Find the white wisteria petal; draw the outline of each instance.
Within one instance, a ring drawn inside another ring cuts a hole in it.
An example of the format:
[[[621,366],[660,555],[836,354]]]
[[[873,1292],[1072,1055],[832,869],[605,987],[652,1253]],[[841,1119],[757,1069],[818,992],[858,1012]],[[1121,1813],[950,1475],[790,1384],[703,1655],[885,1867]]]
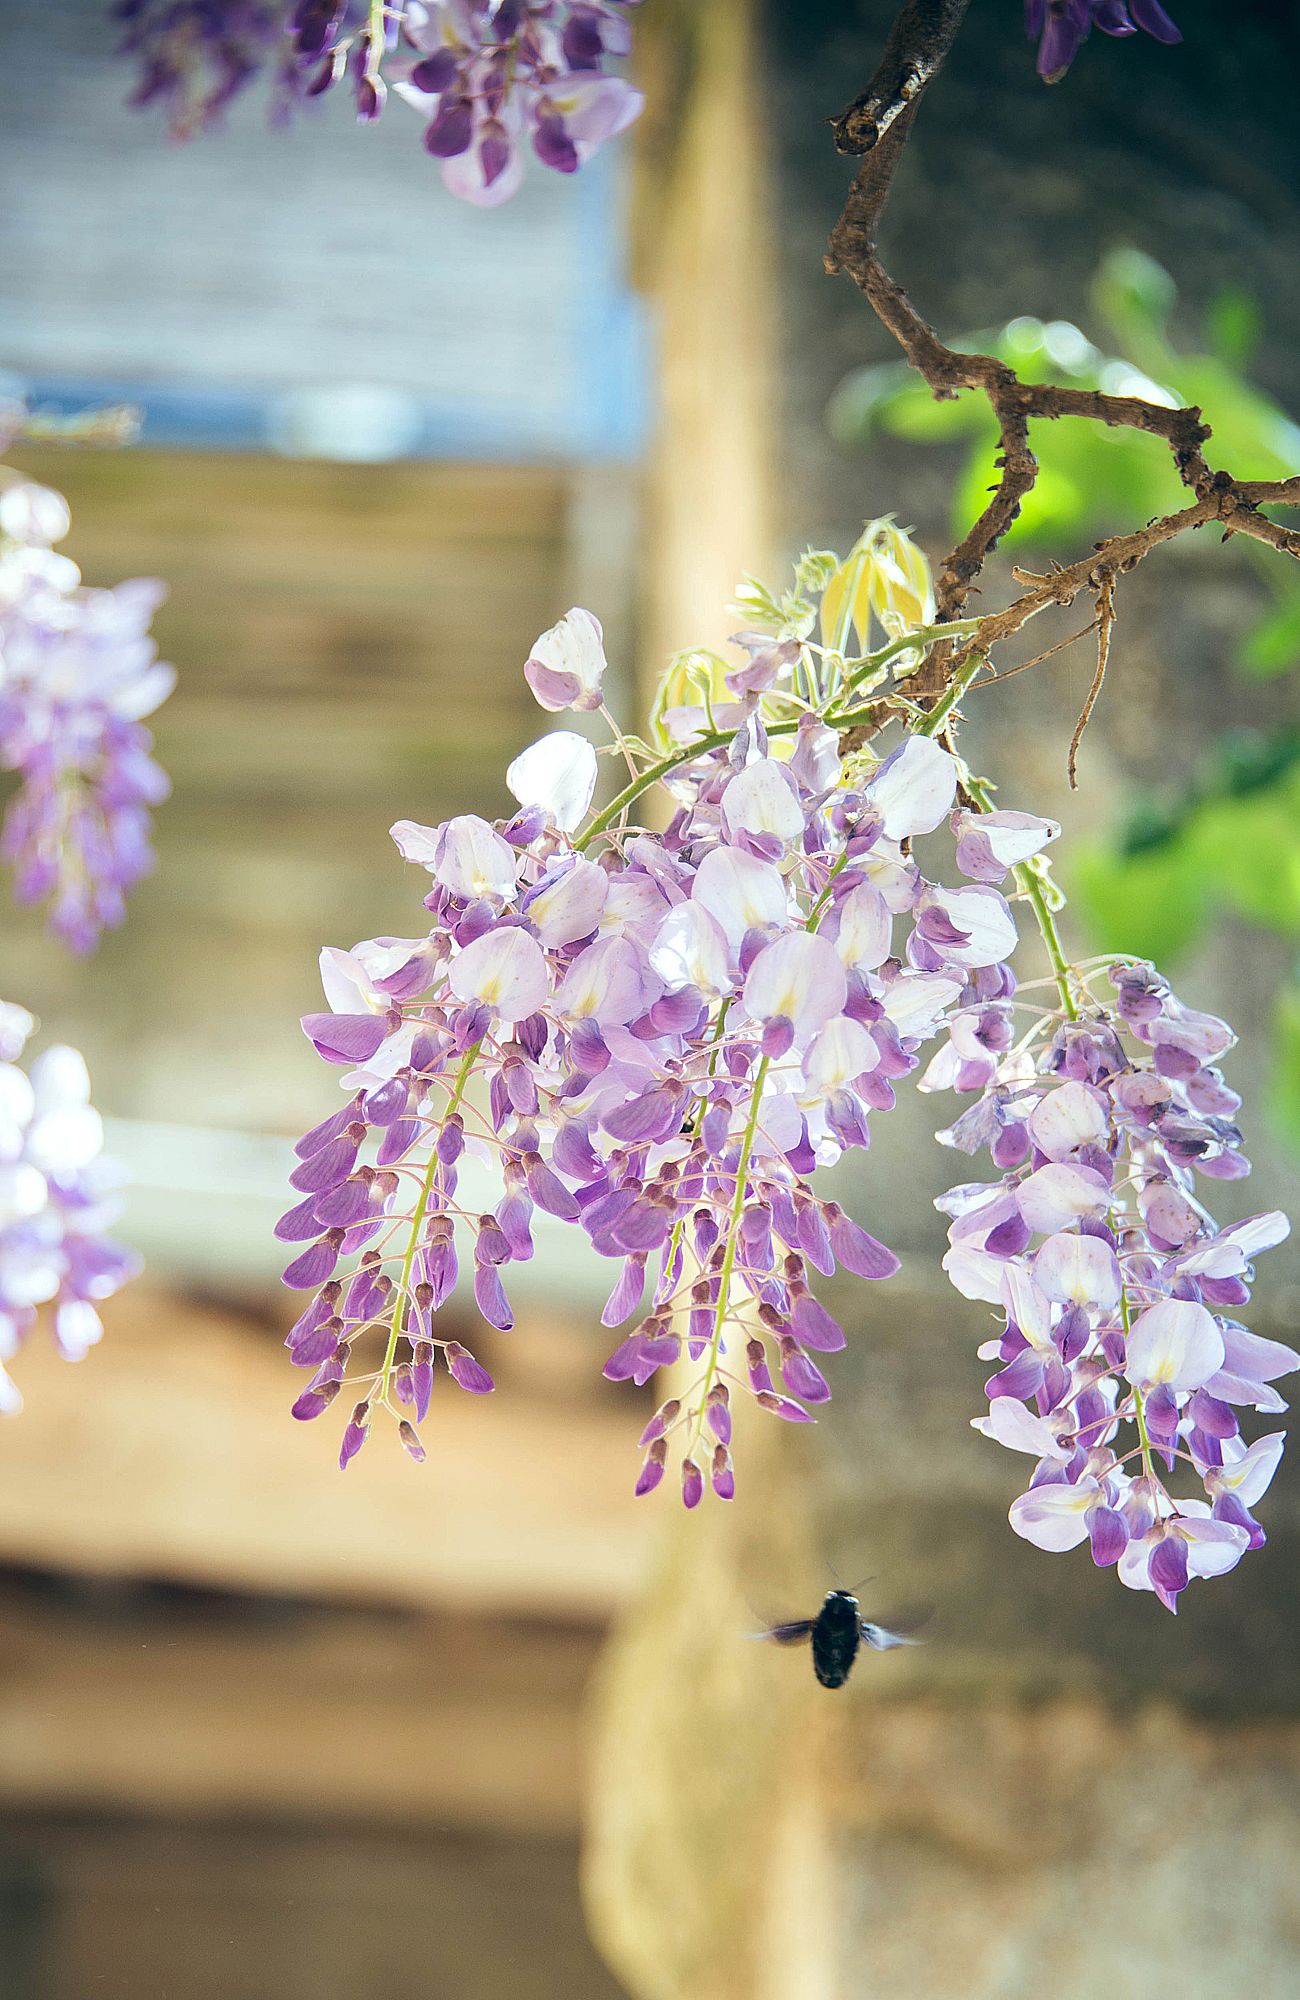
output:
[[[1086,1478],[1074,1484],[1047,1484],[1034,1487],[1014,1500],[1009,1511],[1010,1524],[1016,1533],[1039,1548],[1051,1552],[1064,1552],[1081,1544],[1089,1536],[1085,1515],[1092,1507],[1105,1504],[1103,1492],[1095,1478]]]
[[[971,1420],[972,1427],[1008,1449],[1024,1452],[1038,1459],[1061,1457],[1056,1435],[1047,1420],[1034,1414],[1013,1396],[997,1396],[991,1403],[987,1416]]]
[[[1011,867],[1027,860],[1060,835],[1060,827],[1056,822],[1023,812],[999,811],[984,813],[959,810],[954,814],[952,823],[957,842],[957,860],[962,872],[978,880],[994,882],[1002,879]]]
[[[858,1077],[875,1069],[879,1054],[877,1047],[869,1032],[861,1023],[841,1014],[830,1020],[813,1041],[804,1060],[804,1072],[812,1095],[826,1096],[849,1085]]]
[[[1108,1131],[1106,1112],[1099,1094],[1084,1083],[1067,1081],[1049,1092],[1034,1108],[1028,1120],[1028,1128],[1036,1146],[1051,1160],[1062,1160],[1084,1146],[1104,1146]]]
[[[996,1305],[1001,1302],[1001,1284],[1006,1267],[1003,1261],[984,1250],[966,1243],[959,1243],[950,1247],[942,1259],[942,1266],[951,1284],[963,1297]]]
[[[587,813],[595,790],[598,766],[595,748],[585,737],[568,730],[555,730],[543,736],[518,755],[509,766],[505,777],[509,791],[523,807],[539,807],[549,813],[557,826],[564,832],[574,832]]]
[[[517,859],[514,849],[480,816],[469,814],[452,817],[440,828],[435,876],[454,895],[464,900],[489,899],[508,902],[515,895]]]
[[[1215,1493],[1226,1491],[1233,1492],[1246,1507],[1253,1506],[1267,1490],[1280,1462],[1286,1436],[1285,1431],[1265,1435],[1256,1440],[1235,1459],[1227,1459],[1226,1454],[1230,1443],[1240,1448],[1240,1439],[1225,1441],[1225,1463],[1211,1472],[1206,1479],[1207,1487]]]
[[[881,997],[884,1012],[903,1036],[925,1040],[936,1031],[945,1012],[961,994],[962,986],[958,981],[938,975],[905,970],[887,984]]]
[[[728,782],[722,793],[721,806],[724,822],[732,835],[742,831],[754,835],[771,835],[787,844],[798,837],[804,829],[804,814],[791,780],[785,768],[770,758],[761,758],[747,765]]]
[[[558,1009],[571,1018],[591,1018],[602,1026],[620,1026],[639,1017],[662,990],[662,982],[652,973],[639,948],[629,938],[613,936],[601,938],[585,949],[569,967],[555,997]]]
[[[1110,1244],[1098,1237],[1060,1230],[1041,1246],[1034,1259],[1034,1275],[1037,1284],[1050,1299],[1062,1304],[1076,1304],[1106,1309],[1118,1303],[1121,1290],[1121,1275],[1116,1255]]]
[[[743,991],[744,1008],[752,1020],[767,1021],[784,1017],[793,1023],[796,1041],[805,1041],[842,1009],[848,992],[845,972],[831,944],[813,932],[797,931],[785,934],[761,950],[750,968]]]
[[[506,1020],[518,1021],[540,1010],[550,993],[546,961],[536,940],[517,926],[487,931],[464,949],[450,964],[450,982],[453,992],[464,1002],[481,1002]]]
[[[324,947],[319,954],[319,964],[323,989],[331,1010],[336,1013],[386,1012],[389,1004],[385,996],[378,993],[355,953],[334,947]]]
[[[574,856],[566,859],[547,873],[525,902],[524,914],[540,940],[549,947],[558,948],[590,935],[598,928],[604,911],[608,892],[609,878],[603,869],[581,856]]]
[[[1046,1349],[1050,1342],[1053,1318],[1051,1301],[1031,1273],[1018,1264],[1002,1264],[997,1302],[1004,1306],[1009,1319],[1033,1346]]]
[[[691,985],[712,998],[730,990],[731,983],[727,940],[719,925],[703,905],[691,899],[671,909],[660,925],[649,954],[650,965],[671,992]]]
[[[1104,1213],[1108,1204],[1109,1190],[1103,1177],[1093,1170],[1062,1162],[1052,1162],[1030,1173],[1016,1190],[1017,1205],[1024,1220],[1036,1233],[1051,1234],[1086,1216],[1097,1217]]]
[[[885,833],[890,839],[899,840],[934,830],[953,806],[957,787],[957,768],[953,757],[930,738],[912,735],[883,764],[864,790],[868,802],[882,817]]]
[[[782,875],[772,864],[735,848],[720,847],[706,854],[697,871],[691,891],[692,899],[700,903],[715,919],[734,948],[739,946],[749,929],[785,926],[789,915],[789,895]]]
[[[971,886],[955,890],[933,889],[928,899],[929,905],[940,909],[954,927],[965,935],[965,942],[935,946],[942,956],[953,963],[972,969],[993,965],[1009,957],[1017,943],[1016,924],[1010,908],[998,890],[987,886]]]
[[[1249,1532],[1237,1524],[1218,1521],[1181,1518],[1175,1523],[1175,1530],[1187,1546],[1189,1575],[1205,1578],[1224,1574],[1234,1568],[1249,1546]]]
[[[849,892],[836,907],[837,924],[833,941],[843,963],[849,971],[874,971],[891,955],[893,916],[881,892],[874,884],[864,882]]]
[[[44,1206],[47,1198],[46,1178],[33,1164],[18,1161],[0,1164],[0,1228],[38,1214]]]

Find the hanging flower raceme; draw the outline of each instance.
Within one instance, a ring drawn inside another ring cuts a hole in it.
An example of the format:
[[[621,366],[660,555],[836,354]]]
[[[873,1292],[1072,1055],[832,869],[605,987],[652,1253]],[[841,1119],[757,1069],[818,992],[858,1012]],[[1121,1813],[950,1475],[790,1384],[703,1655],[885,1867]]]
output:
[[[1153,1591],[1172,1611],[1189,1579],[1221,1574],[1265,1538],[1252,1511],[1275,1472],[1285,1433],[1270,1431],[1247,1444],[1238,1425],[1241,1408],[1272,1415],[1286,1408],[1273,1383],[1300,1365],[1293,1349],[1248,1331],[1237,1316],[1249,1300],[1255,1257],[1289,1232],[1285,1217],[1272,1212],[1220,1229],[1198,1196],[1197,1179],[1236,1180],[1249,1171],[1235,1119],[1239,1101],[1216,1066],[1234,1039],[1226,1023],[1185,1007],[1149,964],[1121,960],[1106,970],[1110,994],[1094,998],[1091,980],[1059,962],[1059,1008],[1035,1011],[1024,1033],[1009,999],[956,1014],[921,1086],[980,1093],[940,1139],[966,1153],[988,1150],[1001,1179],[955,1187],[939,1204],[952,1218],[946,1268],[959,1292],[997,1308],[1004,1328],[979,1351],[998,1368],[987,1384],[990,1412],[975,1427],[1034,1462],[1026,1490],[1011,1505],[1011,1525],[1026,1540],[1054,1552],[1088,1542],[1097,1565],[1114,1565],[1129,1588]],[[988,867],[1025,859],[1012,825],[987,854],[977,821],[967,821],[960,841]]]
[[[134,108],[156,105],[164,108],[172,136],[181,139],[217,123],[226,109],[268,61],[274,59],[285,40],[286,0],[114,0],[111,13],[122,29],[117,51],[137,64],[137,79],[127,102]]]
[[[320,1054],[343,1069],[347,1103],[302,1140],[281,1239],[299,1245],[285,1278],[314,1296],[288,1337],[292,1360],[313,1372],[294,1410],[312,1418],[343,1394],[351,1413],[341,1452],[346,1464],[385,1409],[415,1456],[438,1365],[465,1390],[487,1390],[491,1379],[461,1344],[439,1337],[437,1316],[463,1269],[485,1322],[511,1329],[510,1266],[531,1257],[536,1210],[576,1227],[616,1267],[603,1323],[631,1327],[605,1362],[607,1377],[644,1384],[670,1364],[685,1363],[644,1434],[640,1492],[658,1484],[675,1449],[686,1503],[733,1492],[730,1409],[738,1393],[785,1420],[804,1423],[831,1392],[817,1358],[844,1345],[844,1334],[813,1292],[814,1274],[892,1275],[896,1257],[811,1183],[812,1171],[869,1142],[869,1125],[948,1013],[973,1001],[994,1006],[1013,988],[1005,963],[1017,937],[1008,902],[985,875],[986,834],[960,887],[927,882],[909,849],[950,814],[959,784],[957,760],[928,736],[910,735],[882,762],[869,753],[845,765],[837,745],[860,691],[917,665],[927,646],[915,619],[874,657],[813,640],[817,591],[841,572],[833,557],[809,557],[796,590],[779,605],[751,584],[733,701],[671,710],[656,747],[619,739],[635,775],[612,805],[591,817],[598,757],[585,736],[555,729],[516,759],[507,776],[520,810],[501,823],[463,814],[434,827],[402,821],[392,831],[401,854],[428,877],[429,928],[322,956],[328,1011],[303,1023]],[[597,620],[575,609],[533,647],[526,678],[547,709],[598,707],[605,659]],[[461,1161],[470,1154],[493,1163],[500,1196],[481,1214],[461,1198]],[[662,833],[634,824],[630,808],[658,780],[667,786],[670,820]],[[823,635],[880,615],[868,591],[857,605],[823,604]],[[897,547],[879,555],[897,589]]]
[[[70,526],[66,502],[52,490],[16,480],[0,490],[0,766],[17,773],[22,783],[5,816],[0,853],[13,866],[16,895],[23,904],[47,902],[49,928],[75,952],[92,951],[102,930],[122,922],[126,894],[153,863],[149,840],[150,809],[167,796],[169,781],[151,756],[152,738],[141,722],[172,691],[175,669],[158,661],[148,627],[164,589],[152,580],[135,580],[110,590],[84,588],[75,565],[53,548]]]
[[[1109,37],[1132,37],[1139,29],[1163,44],[1178,44],[1183,39],[1180,31],[1158,0],[1024,0],[1027,37],[1038,43],[1037,68],[1045,82],[1056,83],[1064,76],[1094,26]]]
[[[125,27],[121,49],[140,65],[132,104],[164,103],[174,135],[184,136],[217,123],[228,105],[264,67],[271,69],[273,113],[278,118],[347,80],[359,120],[372,123],[384,110],[389,84],[426,119],[424,147],[440,163],[449,191],[478,205],[495,206],[518,190],[527,147],[544,166],[570,174],[638,115],[644,99],[626,80],[606,69],[631,51],[630,15],[640,0],[395,0],[121,0],[115,11]]]
[[[90,1103],[87,1072],[80,1054],[65,1046],[49,1046],[25,1070],[18,1062],[35,1024],[31,1015],[19,1006],[0,1003],[0,1412],[14,1413],[23,1401],[5,1367],[36,1324],[42,1308],[49,1307],[50,1329],[59,1352],[69,1359],[79,1360],[102,1335],[98,1306],[138,1272],[139,1260],[105,1233],[117,1213],[117,1170],[101,1157],[102,1127]]]

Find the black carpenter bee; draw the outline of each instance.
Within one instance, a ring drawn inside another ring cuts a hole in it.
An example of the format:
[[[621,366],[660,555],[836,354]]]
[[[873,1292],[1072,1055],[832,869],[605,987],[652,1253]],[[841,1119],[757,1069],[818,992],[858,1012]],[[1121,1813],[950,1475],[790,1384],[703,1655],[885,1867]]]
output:
[[[814,1672],[819,1683],[829,1689],[839,1689],[847,1682],[861,1643],[882,1651],[918,1641],[861,1618],[858,1597],[849,1591],[836,1588],[828,1592],[816,1617],[778,1624],[755,1636],[783,1645],[795,1645],[811,1639]]]

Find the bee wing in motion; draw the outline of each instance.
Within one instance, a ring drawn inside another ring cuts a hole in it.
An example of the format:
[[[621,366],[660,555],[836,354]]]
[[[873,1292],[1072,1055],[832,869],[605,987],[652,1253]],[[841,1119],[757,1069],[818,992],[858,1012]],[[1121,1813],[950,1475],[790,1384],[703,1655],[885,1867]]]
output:
[[[914,1636],[893,1631],[869,1621],[860,1621],[860,1630],[863,1641],[875,1650],[890,1650],[900,1646],[926,1643]]]
[[[773,1625],[763,1630],[749,1634],[752,1639],[769,1641],[782,1645],[791,1645],[801,1643],[809,1638],[813,1629],[813,1619],[802,1619]]]
[[[909,1607],[900,1615],[892,1619],[890,1626],[864,1620],[859,1622],[862,1640],[870,1647],[882,1651],[894,1649],[900,1646],[926,1643],[926,1639],[916,1636],[919,1630],[929,1622],[933,1614],[933,1607],[928,1605]]]

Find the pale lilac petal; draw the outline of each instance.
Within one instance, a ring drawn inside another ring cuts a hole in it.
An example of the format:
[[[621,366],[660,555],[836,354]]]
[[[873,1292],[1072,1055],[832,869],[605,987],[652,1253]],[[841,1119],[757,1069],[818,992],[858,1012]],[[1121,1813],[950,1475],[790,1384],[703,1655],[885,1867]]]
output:
[[[568,708],[591,710],[601,706],[603,676],[607,666],[601,624],[591,612],[576,606],[536,641],[523,672],[539,705],[553,712]]]
[[[567,134],[577,143],[581,157],[585,159],[601,143],[625,129],[639,114],[644,104],[643,94],[620,77],[592,73],[572,75],[547,87],[547,100],[562,116]]]
[[[321,952],[319,958],[322,986],[329,1006],[336,1013],[357,1013],[368,1010],[387,1011],[388,1001],[377,993],[372,982],[354,953],[326,946]]]
[[[804,815],[796,790],[786,769],[771,759],[760,759],[748,765],[729,781],[722,794],[721,807],[725,823],[733,837],[740,831],[755,835],[771,835],[787,844],[801,835],[805,824]]]
[[[744,986],[744,1006],[752,1019],[764,1021],[787,1019],[794,1024],[797,1039],[806,1040],[842,1009],[848,992],[845,972],[832,946],[815,933],[802,931],[785,934],[757,954]]]
[[[960,996],[963,987],[957,980],[934,974],[904,971],[886,985],[882,998],[885,1013],[904,1037],[925,1040],[936,1031],[946,1011]]]
[[[1281,1460],[1286,1433],[1280,1432],[1266,1435],[1256,1440],[1236,1459],[1213,1471],[1206,1479],[1207,1488],[1213,1492],[1228,1491],[1234,1493],[1247,1508],[1253,1506],[1267,1490]]]
[[[649,954],[649,963],[671,993],[687,985],[713,998],[731,989],[727,939],[718,924],[702,904],[692,899],[674,907],[661,922]]]
[[[1178,1391],[1192,1390],[1206,1383],[1224,1363],[1224,1338],[1213,1315],[1201,1304],[1187,1300],[1163,1299],[1137,1316],[1128,1338],[1126,1369],[1130,1380],[1146,1387],[1163,1383]]]
[[[1047,1297],[1059,1303],[1108,1308],[1118,1303],[1121,1289],[1121,1277],[1117,1258],[1109,1243],[1098,1237],[1062,1231],[1050,1237],[1034,1257],[1034,1279]]]
[[[883,830],[889,839],[898,840],[934,830],[952,807],[957,787],[957,765],[951,756],[929,737],[911,736],[887,759],[865,789],[868,802],[883,818]]]
[[[1050,1342],[1052,1323],[1051,1300],[1033,1276],[1017,1263],[1001,1267],[1001,1279],[996,1299],[1005,1307],[1009,1319],[1033,1346],[1046,1349]]]
[[[1038,1486],[1016,1498],[1009,1511],[1010,1524],[1016,1533],[1039,1548],[1052,1552],[1063,1552],[1078,1546],[1089,1537],[1086,1516],[1091,1507],[1105,1501],[1096,1479],[1087,1478],[1075,1484],[1049,1484]]]
[[[691,896],[715,919],[733,947],[738,947],[749,930],[785,926],[789,913],[789,896],[783,877],[773,865],[738,849],[724,847],[710,851],[701,863],[692,886]]]
[[[1083,1083],[1068,1081],[1048,1093],[1035,1107],[1028,1120],[1028,1127],[1035,1144],[1050,1160],[1062,1160],[1084,1146],[1104,1146],[1108,1135],[1106,1111],[1099,1095]]]
[[[874,884],[864,883],[852,890],[837,906],[837,924],[833,939],[837,951],[847,970],[874,971],[889,957],[892,949],[893,914],[880,891]]]
[[[808,1050],[803,1066],[809,1091],[812,1095],[824,1097],[851,1084],[855,1078],[875,1069],[878,1059],[878,1049],[869,1032],[859,1022],[839,1014],[817,1035]]]
[[[996,1304],[1000,1303],[1002,1282],[1006,1267],[1002,1261],[983,1250],[964,1243],[951,1246],[942,1259],[942,1267],[956,1290],[965,1298]]]
[[[577,855],[549,873],[526,900],[523,912],[542,943],[553,948],[572,943],[591,934],[598,928],[607,898],[609,878],[603,869]]]
[[[1038,1459],[1060,1456],[1055,1433],[1047,1420],[1033,1414],[1027,1407],[1012,1396],[998,1395],[992,1403],[987,1416],[972,1420],[972,1427],[1009,1449],[1026,1453]]]
[[[611,937],[599,939],[584,950],[568,969],[555,998],[559,1010],[571,1018],[591,1018],[603,1027],[622,1024],[637,1019],[657,998],[661,984],[651,972],[641,952],[629,938]]]
[[[980,881],[994,883],[1001,881],[1011,867],[1027,860],[1060,835],[1060,826],[1055,822],[1022,812],[1002,811],[983,813],[960,810],[953,815],[953,830],[957,840],[956,859],[962,873]]]
[[[984,885],[950,891],[936,888],[929,893],[927,907],[940,909],[955,929],[965,934],[966,942],[942,944],[936,947],[943,958],[959,966],[977,968],[995,964],[1009,957],[1017,944],[1017,932],[1014,918],[1005,900],[996,889]]]
[[[1098,1216],[1107,1209],[1109,1192],[1103,1177],[1092,1170],[1065,1163],[1051,1163],[1029,1174],[1016,1190],[1016,1201],[1024,1221],[1037,1233],[1050,1234],[1085,1216]]]
[[[1211,1520],[1184,1518],[1177,1521],[1175,1530],[1187,1546],[1187,1562],[1189,1574],[1203,1578],[1224,1574],[1234,1568],[1250,1545],[1247,1530],[1235,1524]]]
[[[545,958],[535,939],[523,930],[514,927],[488,931],[471,943],[452,962],[449,976],[452,990],[463,1002],[479,1001],[510,1022],[521,1020],[541,1009],[549,995],[549,983]]]

